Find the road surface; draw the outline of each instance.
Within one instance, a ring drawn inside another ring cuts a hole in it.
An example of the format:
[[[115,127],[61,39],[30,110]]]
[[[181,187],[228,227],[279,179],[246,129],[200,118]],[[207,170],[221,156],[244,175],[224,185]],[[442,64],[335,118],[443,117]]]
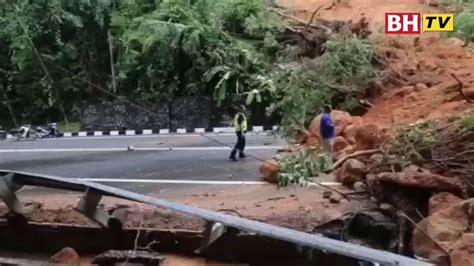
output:
[[[147,180],[189,181],[187,187],[201,181],[260,181],[260,175],[258,169],[260,162],[251,156],[238,162],[232,162],[228,160],[230,148],[225,145],[232,146],[237,138],[232,134],[207,134],[207,138],[197,134],[180,135],[124,136],[88,137],[49,139],[39,139],[35,141],[0,141],[0,168],[5,169],[31,172],[73,178],[85,178],[105,180],[107,184],[142,193],[156,192],[160,189],[178,188],[184,184],[162,184],[148,183]],[[263,134],[256,135],[247,135],[247,141],[248,153],[260,159],[268,159],[272,157],[278,148],[286,142],[272,135]],[[127,151],[127,147],[133,147],[133,151]],[[140,178],[141,182],[133,181]],[[115,180],[111,183],[106,180]]]

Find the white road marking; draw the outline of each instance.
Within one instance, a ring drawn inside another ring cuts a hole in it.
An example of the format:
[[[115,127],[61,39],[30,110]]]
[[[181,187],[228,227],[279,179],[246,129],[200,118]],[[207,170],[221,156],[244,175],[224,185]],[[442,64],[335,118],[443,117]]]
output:
[[[210,147],[171,147],[149,148],[134,148],[133,151],[128,151],[128,147],[122,148],[62,148],[40,149],[8,149],[0,150],[0,153],[29,153],[52,152],[99,152],[122,151],[126,151],[130,152],[137,151],[209,151],[230,150],[230,147],[216,146]],[[252,146],[246,147],[246,150],[275,150],[282,149],[284,146],[271,146]]]
[[[93,182],[116,183],[137,183],[160,184],[190,184],[213,185],[263,185],[269,183],[262,181],[224,181],[202,180],[170,180],[162,179],[164,180],[148,179],[119,179],[97,178],[82,178],[78,180],[85,181]]]
[[[227,181],[205,180],[175,180],[163,179],[159,180],[155,179],[131,179],[97,178],[80,178],[77,180],[93,182],[116,183],[135,183],[158,184],[190,184],[213,185],[264,185],[270,183],[263,181]],[[321,182],[322,185],[329,186],[340,186],[343,184],[336,182]],[[314,183],[310,183],[310,185],[318,186],[318,184]]]

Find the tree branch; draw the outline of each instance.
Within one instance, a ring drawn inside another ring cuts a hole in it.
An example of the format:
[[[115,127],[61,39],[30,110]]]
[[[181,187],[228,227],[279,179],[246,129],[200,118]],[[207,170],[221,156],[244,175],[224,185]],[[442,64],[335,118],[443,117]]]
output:
[[[364,155],[369,155],[377,153],[383,153],[381,149],[375,149],[371,150],[368,150],[358,151],[348,155],[338,160],[333,166],[333,170],[338,168],[339,167],[346,161],[349,159]]]
[[[267,8],[267,11],[272,12],[273,12],[284,18],[290,19],[298,24],[305,26],[307,25],[307,22],[306,22],[295,17],[290,15],[285,14],[282,12],[274,8]],[[311,24],[309,25],[310,27],[319,28],[326,30],[328,33],[328,34],[332,34],[332,30],[328,27],[320,23],[316,24]]]
[[[307,30],[312,23],[314,18],[318,12],[319,10],[323,8],[323,5],[322,5],[315,9],[315,10],[312,14],[305,27],[305,30]],[[325,8],[324,9],[324,10],[328,10],[335,6],[335,2],[334,1],[331,5]]]
[[[458,85],[458,90],[462,97],[469,103],[474,103],[474,101],[470,99],[465,95],[463,91],[464,85],[462,81],[453,73],[450,75],[458,82],[459,86]]]

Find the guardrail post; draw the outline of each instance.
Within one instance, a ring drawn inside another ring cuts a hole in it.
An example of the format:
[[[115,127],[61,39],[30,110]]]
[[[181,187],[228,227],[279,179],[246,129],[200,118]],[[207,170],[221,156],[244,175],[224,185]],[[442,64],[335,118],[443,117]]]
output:
[[[114,217],[109,215],[102,209],[98,208],[98,205],[102,197],[102,195],[98,193],[94,190],[90,188],[88,188],[83,196],[78,203],[75,209],[79,212],[88,218],[94,221],[104,227],[107,227],[112,229],[119,230],[122,228],[123,221],[121,221],[119,217]]]
[[[15,174],[12,172],[0,177],[0,197],[8,208],[9,212],[6,216],[7,220],[12,222],[18,225],[20,223],[26,223],[26,219],[23,213],[23,206],[16,194],[15,191],[19,190],[22,186],[15,183],[13,179]]]
[[[126,220],[127,214],[128,214],[128,210],[124,208],[118,208],[114,210],[113,211],[108,219],[107,226],[112,230],[117,231],[122,229],[123,225]]]
[[[195,252],[199,254],[203,252],[213,243],[226,232],[226,228],[223,224],[216,222],[207,222],[203,233],[203,238],[200,245],[199,249],[195,251]]]

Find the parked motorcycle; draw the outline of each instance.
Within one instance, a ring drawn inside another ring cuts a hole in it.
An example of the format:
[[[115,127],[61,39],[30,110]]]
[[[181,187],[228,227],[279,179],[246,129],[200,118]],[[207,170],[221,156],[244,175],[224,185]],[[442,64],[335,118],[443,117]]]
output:
[[[20,129],[15,129],[11,130],[12,139],[15,141],[24,140],[35,140],[37,139],[37,135],[36,131],[32,129],[30,125],[24,125],[19,128]]]
[[[57,123],[51,123],[44,127],[37,127],[36,130],[36,134],[41,138],[47,138],[58,137],[60,136],[60,132],[58,128]]]

